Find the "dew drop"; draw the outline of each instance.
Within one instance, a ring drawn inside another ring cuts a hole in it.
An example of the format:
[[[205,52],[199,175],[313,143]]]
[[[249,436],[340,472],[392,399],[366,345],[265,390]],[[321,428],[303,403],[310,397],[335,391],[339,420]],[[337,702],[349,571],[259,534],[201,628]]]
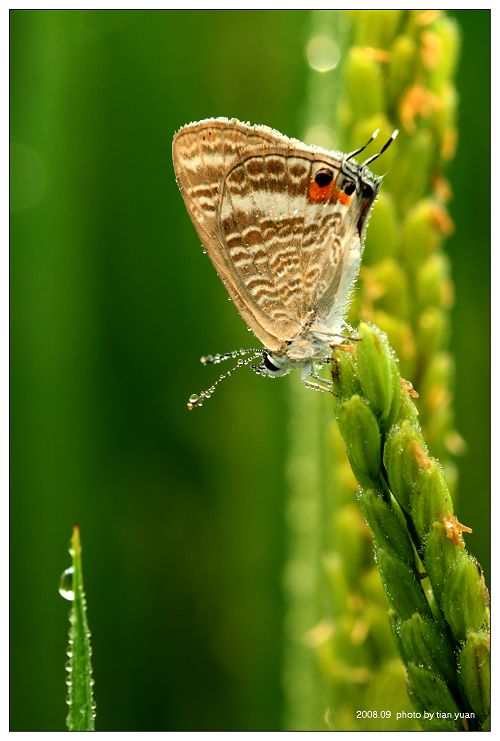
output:
[[[69,567],[62,573],[59,586],[59,594],[65,599],[69,601],[74,601],[75,597],[73,586],[74,567]]]
[[[337,66],[340,59],[340,50],[335,40],[329,36],[323,35],[318,35],[311,38],[306,49],[306,54],[307,60],[311,68],[322,73],[327,72],[333,69]]]
[[[200,397],[196,394],[192,394],[189,398],[189,402],[193,404],[197,403],[198,402]]]

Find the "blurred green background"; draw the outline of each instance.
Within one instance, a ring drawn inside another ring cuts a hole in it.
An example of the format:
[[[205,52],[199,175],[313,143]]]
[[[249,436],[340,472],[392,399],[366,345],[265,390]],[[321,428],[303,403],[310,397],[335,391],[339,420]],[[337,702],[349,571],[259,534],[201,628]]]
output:
[[[272,383],[245,370],[235,375],[202,410],[186,412],[187,396],[210,385],[219,370],[200,367],[200,355],[254,344],[203,252],[178,192],[170,160],[173,131],[189,121],[222,114],[269,125],[293,136],[301,136],[307,72],[304,51],[310,20],[308,11],[15,11],[11,12],[11,728],[15,730],[63,729],[66,715],[64,673],[68,605],[57,595],[58,576],[69,563],[67,548],[74,519],[80,523],[93,644],[98,730],[280,729],[282,722],[282,573],[286,551],[284,466],[287,434],[286,383]],[[453,345],[457,362],[456,405],[458,428],[468,442],[468,454],[460,460],[459,519],[475,529],[466,542],[489,574],[489,11],[453,12],[462,29],[463,51],[458,75],[460,143],[450,174],[455,195],[451,210],[457,230],[447,243],[456,287]]]

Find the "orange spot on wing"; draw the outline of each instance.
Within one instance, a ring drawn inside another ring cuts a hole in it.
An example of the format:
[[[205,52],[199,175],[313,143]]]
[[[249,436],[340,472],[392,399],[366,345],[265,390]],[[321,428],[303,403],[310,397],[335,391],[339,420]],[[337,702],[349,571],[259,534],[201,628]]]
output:
[[[334,202],[340,202],[345,205],[349,204],[351,200],[351,196],[348,195],[342,191],[341,191],[334,189],[334,191],[330,200]]]
[[[339,202],[347,206],[351,201],[351,197],[342,191],[335,188],[334,181],[322,187],[317,184],[314,180],[312,180],[309,187],[308,198],[315,203],[329,201],[334,203]]]
[[[321,186],[316,183],[315,180],[312,180],[309,187],[309,199],[315,203],[327,201],[330,197],[331,194],[334,189],[334,185],[333,181],[328,184],[324,186]]]

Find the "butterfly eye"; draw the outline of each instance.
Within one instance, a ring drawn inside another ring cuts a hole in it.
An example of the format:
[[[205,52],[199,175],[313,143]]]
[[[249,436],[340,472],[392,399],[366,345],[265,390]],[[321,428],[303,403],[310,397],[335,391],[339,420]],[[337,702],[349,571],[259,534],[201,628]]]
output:
[[[327,169],[320,169],[316,174],[314,180],[317,185],[322,188],[328,185],[332,182],[333,178],[333,174],[331,170]]]
[[[279,368],[272,363],[267,352],[263,352],[263,363],[266,368],[270,371],[275,372],[279,370]]]
[[[345,194],[349,196],[353,194],[354,193],[356,188],[355,183],[351,180],[345,180],[344,184],[343,185],[343,190]]]

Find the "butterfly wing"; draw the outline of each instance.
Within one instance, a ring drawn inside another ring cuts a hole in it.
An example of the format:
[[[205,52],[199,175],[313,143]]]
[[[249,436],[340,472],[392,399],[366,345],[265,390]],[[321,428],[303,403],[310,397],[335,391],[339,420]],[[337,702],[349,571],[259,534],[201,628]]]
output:
[[[209,119],[183,127],[173,138],[173,160],[177,181],[187,208],[198,234],[229,294],[243,318],[254,333],[269,350],[276,350],[282,343],[273,331],[267,331],[261,324],[256,314],[256,309],[242,291],[237,271],[231,261],[219,223],[222,192],[227,174],[243,155],[274,141],[279,134],[266,127],[251,127],[232,119]]]
[[[339,201],[311,198],[310,186],[318,169],[325,166],[338,177],[342,159],[318,148],[312,148],[264,127],[252,127],[233,121],[212,119],[182,128],[174,140],[174,163],[180,188],[196,229],[227,289],[245,321],[269,350],[280,350],[320,318],[323,326],[335,314],[334,307],[341,311],[338,298],[345,302],[359,265],[360,243],[355,227],[354,209]]]
[[[312,154],[263,149],[237,164],[226,177],[221,204],[220,223],[228,255],[237,275],[240,291],[252,306],[260,324],[268,331],[274,331],[282,341],[291,341],[313,321],[320,301],[326,302],[333,297],[342,272],[343,254],[342,243],[338,234],[346,231],[345,217],[340,204],[310,201],[309,190],[314,171],[320,166],[316,151]]]

